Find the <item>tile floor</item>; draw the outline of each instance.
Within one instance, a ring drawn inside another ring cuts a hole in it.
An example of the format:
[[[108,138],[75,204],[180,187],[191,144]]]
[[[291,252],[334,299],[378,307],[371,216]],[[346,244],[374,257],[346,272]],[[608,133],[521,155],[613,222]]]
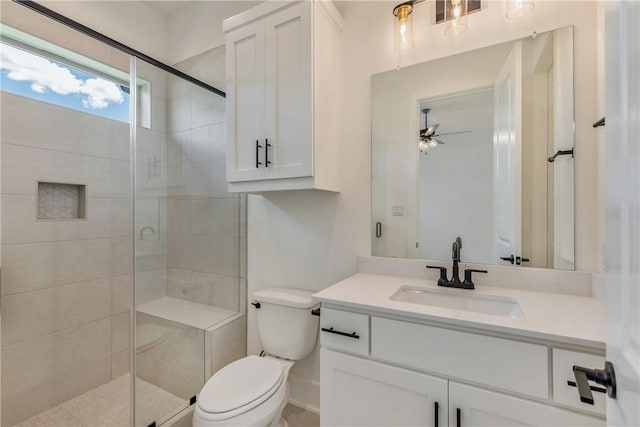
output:
[[[287,421],[289,427],[319,427],[320,423],[320,418],[319,414],[297,407],[290,404],[285,407],[283,414],[283,418]]]
[[[123,427],[129,425],[129,394],[130,380],[128,374],[100,386],[22,422],[14,427]],[[165,415],[168,408],[175,408],[184,403],[183,399],[173,395],[162,389],[142,380],[138,379],[136,383],[137,389],[136,395],[146,397],[137,399],[138,414],[136,425],[145,426],[152,420]]]
[[[85,393],[22,422],[14,427],[124,427],[129,425],[129,375],[127,374]],[[137,400],[137,426],[145,426],[152,420],[165,415],[168,408],[175,408],[184,403],[184,401],[162,389],[142,380],[138,379],[136,383],[137,387],[137,396],[146,396]],[[292,405],[287,405],[284,411],[283,416],[287,421],[289,427],[318,427],[320,423],[319,415]],[[189,418],[185,424],[190,425]]]

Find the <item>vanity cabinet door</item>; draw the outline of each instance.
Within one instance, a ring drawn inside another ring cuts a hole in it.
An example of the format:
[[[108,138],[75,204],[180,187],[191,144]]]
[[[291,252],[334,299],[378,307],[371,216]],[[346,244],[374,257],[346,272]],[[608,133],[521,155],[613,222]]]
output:
[[[450,381],[449,386],[449,427],[469,427],[490,426],[495,427],[540,426],[585,427],[594,426],[605,427],[605,419],[588,416],[551,406],[469,386]]]
[[[320,354],[321,376],[321,398],[321,426],[439,426],[443,427],[447,425],[447,380],[426,375],[321,348]]]

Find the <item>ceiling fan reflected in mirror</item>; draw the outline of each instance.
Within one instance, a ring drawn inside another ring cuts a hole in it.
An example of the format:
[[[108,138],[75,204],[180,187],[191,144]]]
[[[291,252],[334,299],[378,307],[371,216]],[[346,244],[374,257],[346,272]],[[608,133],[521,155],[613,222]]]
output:
[[[439,126],[439,124],[428,125],[428,114],[430,111],[429,107],[421,110],[425,117],[425,128],[420,130],[419,139],[419,147],[420,151],[425,153],[425,156],[430,149],[437,147],[439,145],[444,145],[444,142],[436,138],[437,137],[448,135],[464,133],[470,133],[470,130],[436,134],[436,131]]]

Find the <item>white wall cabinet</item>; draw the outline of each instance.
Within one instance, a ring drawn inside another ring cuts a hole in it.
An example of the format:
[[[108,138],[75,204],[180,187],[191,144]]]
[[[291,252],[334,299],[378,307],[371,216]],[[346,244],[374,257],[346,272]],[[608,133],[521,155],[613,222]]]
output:
[[[331,2],[315,1],[298,2],[266,2],[241,14],[225,20],[227,76],[227,179],[231,192],[256,192],[301,189],[316,189],[337,191],[338,185],[337,153],[339,133],[339,71],[341,17]]]
[[[507,426],[605,426],[604,407],[580,404],[577,389],[567,385],[567,365],[588,361],[596,365],[605,363],[603,355],[590,354],[558,348],[553,343],[521,341],[514,337],[497,337],[431,325],[385,318],[365,313],[355,313],[332,307],[323,306],[321,311],[320,396],[322,426],[444,426],[456,427]]]

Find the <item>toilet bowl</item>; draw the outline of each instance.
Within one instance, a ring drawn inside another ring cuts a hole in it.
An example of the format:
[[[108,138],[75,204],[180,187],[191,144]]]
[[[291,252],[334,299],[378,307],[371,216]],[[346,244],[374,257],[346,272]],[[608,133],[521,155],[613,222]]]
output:
[[[272,426],[286,426],[286,422],[282,423],[281,415],[288,399],[288,392],[287,375],[294,362],[270,357],[249,356],[232,363],[221,370],[205,384],[196,403],[193,422],[193,427],[216,426],[253,426],[257,427]]]
[[[193,417],[193,427],[234,426],[269,427],[286,427],[287,423],[280,417],[289,398],[288,374],[295,361],[306,357],[313,349],[317,337],[318,317],[312,315],[311,310],[318,305],[311,300],[311,292],[287,288],[269,288],[254,293],[254,297],[259,334],[262,345],[266,352],[264,357],[252,355],[238,360],[226,366],[212,376],[204,386],[197,400]]]

